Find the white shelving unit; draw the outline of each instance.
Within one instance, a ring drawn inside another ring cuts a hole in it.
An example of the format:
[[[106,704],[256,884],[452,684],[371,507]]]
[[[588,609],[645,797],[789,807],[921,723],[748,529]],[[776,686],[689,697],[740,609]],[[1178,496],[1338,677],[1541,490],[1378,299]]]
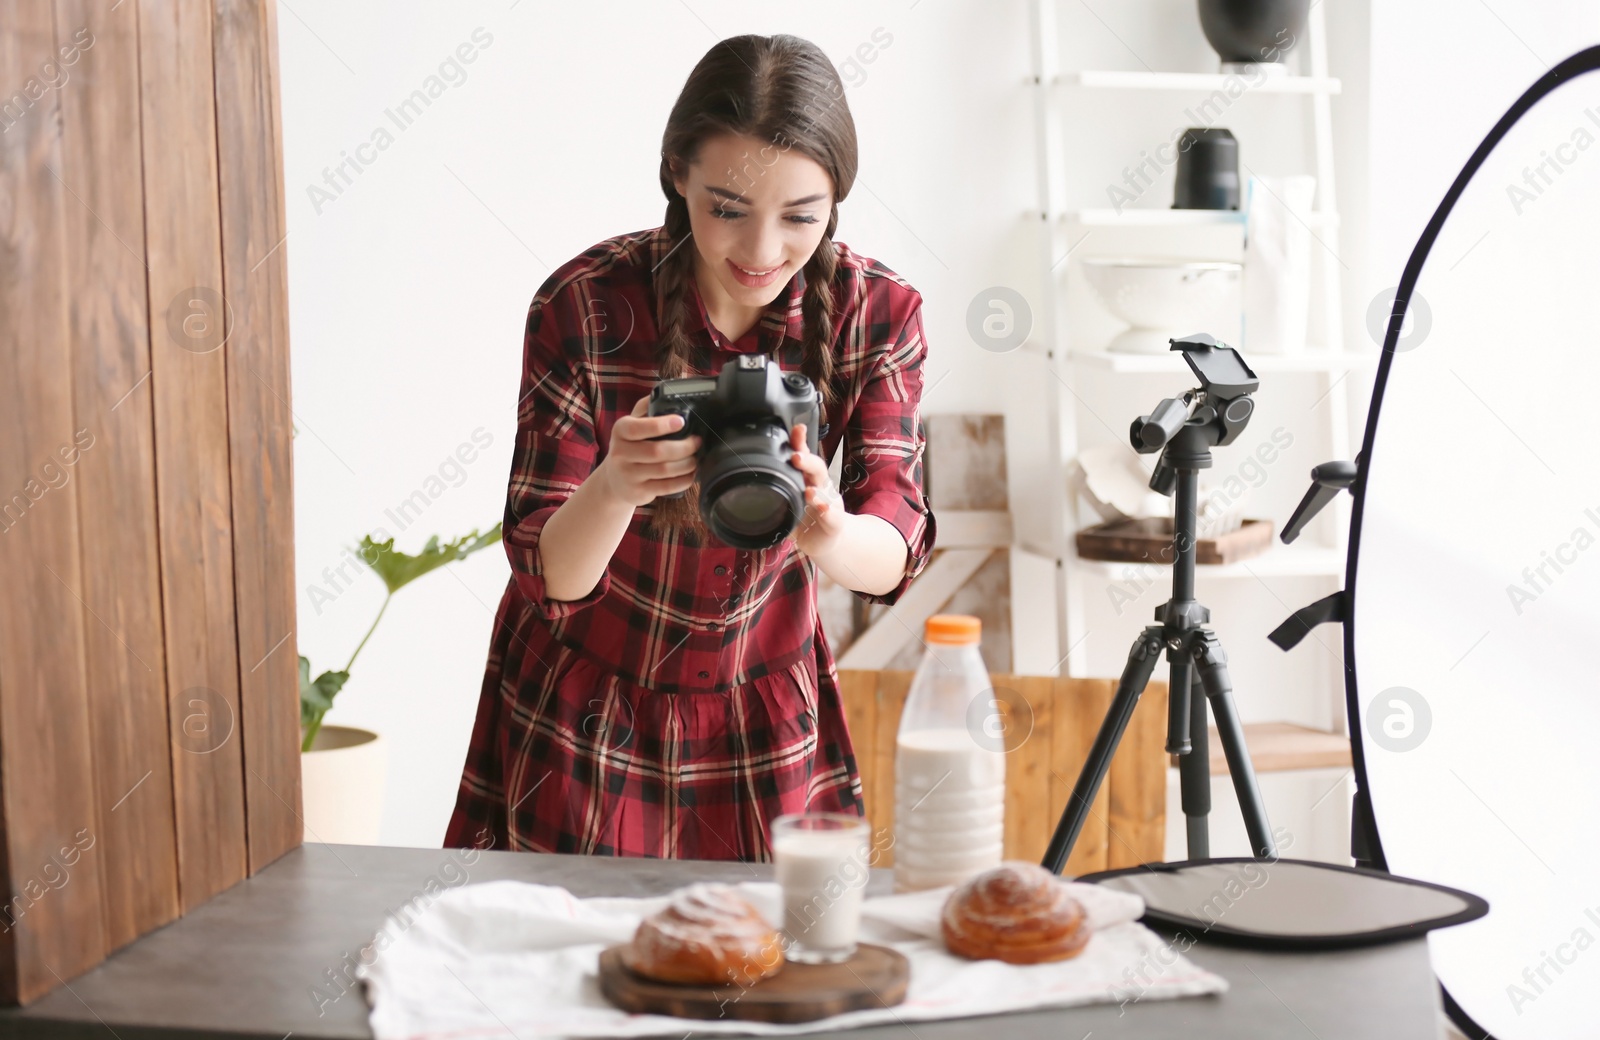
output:
[[[1252,369],[1259,374],[1266,372],[1341,372],[1377,368],[1378,353],[1316,351],[1290,355],[1252,354],[1247,359]],[[1078,365],[1117,372],[1140,373],[1186,373],[1190,370],[1177,354],[1148,355],[1079,349],[1069,356],[1070,361]]]
[[[1080,70],[1062,73],[1049,82],[1057,86],[1079,86],[1097,88],[1149,90],[1173,90],[1207,92],[1227,89],[1237,77],[1227,74],[1093,70]],[[1250,86],[1249,90],[1263,93],[1336,95],[1341,91],[1340,81],[1322,74],[1308,76],[1290,76],[1268,77]]]
[[[1243,211],[1219,210],[1177,210],[1127,209],[1119,211],[1107,207],[1063,211],[1058,217],[1067,222],[1085,227],[1183,226],[1245,224]],[[1311,214],[1308,222],[1312,228],[1337,225],[1337,214],[1333,212]]]
[[[1042,222],[1040,257],[1049,294],[1028,347],[1044,353],[1055,383],[1047,416],[1054,494],[1049,494],[1051,545],[1031,547],[1055,561],[1059,649],[1065,676],[1087,675],[1085,591],[1099,595],[1131,565],[1079,559],[1076,554],[1077,501],[1067,493],[1067,467],[1077,450],[1082,373],[1188,373],[1181,356],[1114,354],[1090,344],[1075,345],[1059,262],[1091,228],[1126,229],[1124,241],[1150,235],[1151,252],[1161,252],[1163,230],[1233,226],[1243,235],[1246,217],[1242,212],[1157,209],[1070,208],[1066,203],[1064,95],[1071,91],[1188,91],[1202,96],[1238,81],[1233,74],[1059,69],[1057,6],[1063,0],[1034,0],[1031,5],[1032,53],[1040,204],[1033,216]],[[1377,355],[1347,351],[1340,316],[1340,264],[1323,258],[1314,291],[1321,295],[1321,327],[1311,333],[1314,347],[1294,354],[1245,353],[1248,363],[1259,373],[1283,373],[1314,381],[1312,392],[1325,402],[1326,459],[1351,458],[1347,385],[1350,372],[1376,367]],[[1314,236],[1336,257],[1339,218],[1336,210],[1330,98],[1341,91],[1340,81],[1328,74],[1323,4],[1312,5],[1304,47],[1308,75],[1278,74],[1251,79],[1247,94],[1299,95],[1310,106],[1312,165],[1317,179],[1314,212],[1307,222]],[[1339,496],[1328,511],[1338,544],[1315,544],[1312,527],[1292,546],[1276,541],[1263,556],[1230,565],[1197,567],[1201,599],[1209,582],[1272,576],[1327,577],[1332,591],[1343,572],[1349,496]],[[1323,730],[1340,735],[1345,729],[1342,697],[1325,706]],[[1250,104],[1242,94],[1235,104]]]
[[[1197,568],[1197,575],[1212,579],[1293,576],[1337,576],[1342,574],[1345,558],[1342,548],[1323,546],[1302,546],[1297,543],[1274,550],[1259,557],[1228,564],[1212,565]],[[1102,580],[1114,580],[1130,567],[1137,567],[1141,565],[1099,560],[1078,559],[1077,566],[1079,573],[1087,577],[1098,577]],[[1130,643],[1135,632],[1129,629]]]

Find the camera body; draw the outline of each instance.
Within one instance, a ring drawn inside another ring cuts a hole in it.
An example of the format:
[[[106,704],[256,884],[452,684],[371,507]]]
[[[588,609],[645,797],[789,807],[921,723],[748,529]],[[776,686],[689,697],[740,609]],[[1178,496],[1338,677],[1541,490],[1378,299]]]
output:
[[[805,475],[790,463],[790,432],[796,423],[805,423],[808,449],[818,452],[821,416],[820,395],[811,380],[801,372],[785,372],[765,354],[743,354],[726,362],[716,377],[694,376],[662,380],[652,389],[647,415],[682,414],[684,427],[656,439],[680,439],[696,434],[702,438],[697,473],[700,486],[699,509],[710,530],[722,541],[737,548],[760,549],[779,544],[805,514]]]

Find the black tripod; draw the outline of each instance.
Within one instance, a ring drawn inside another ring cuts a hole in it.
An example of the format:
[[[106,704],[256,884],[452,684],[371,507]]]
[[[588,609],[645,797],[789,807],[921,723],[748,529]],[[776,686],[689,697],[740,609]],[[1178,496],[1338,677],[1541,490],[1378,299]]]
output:
[[[1163,650],[1170,666],[1167,754],[1179,756],[1182,807],[1186,818],[1189,859],[1209,859],[1210,778],[1206,700],[1211,706],[1255,857],[1275,858],[1276,851],[1231,693],[1232,688],[1222,644],[1208,626],[1210,611],[1194,599],[1195,538],[1197,522],[1198,471],[1212,466],[1211,447],[1229,444],[1243,431],[1253,410],[1252,394],[1260,382],[1236,351],[1203,334],[1171,341],[1201,381],[1201,388],[1161,401],[1151,414],[1135,420],[1130,433],[1134,448],[1142,454],[1162,452],[1148,486],[1165,495],[1174,495],[1173,597],[1154,611],[1158,624],[1146,627],[1134,643],[1114,697],[1044,857],[1043,865],[1059,875],[1068,859],[1126,726]],[[1204,689],[1206,701],[1192,696],[1195,678]]]

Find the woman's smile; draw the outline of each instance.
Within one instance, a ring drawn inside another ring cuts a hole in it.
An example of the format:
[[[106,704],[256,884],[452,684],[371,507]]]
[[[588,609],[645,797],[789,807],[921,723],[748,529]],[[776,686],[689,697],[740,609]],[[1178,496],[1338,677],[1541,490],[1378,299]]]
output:
[[[754,270],[743,267],[729,259],[727,263],[735,278],[740,284],[750,288],[760,288],[772,284],[784,270],[784,265],[780,264],[772,267]]]

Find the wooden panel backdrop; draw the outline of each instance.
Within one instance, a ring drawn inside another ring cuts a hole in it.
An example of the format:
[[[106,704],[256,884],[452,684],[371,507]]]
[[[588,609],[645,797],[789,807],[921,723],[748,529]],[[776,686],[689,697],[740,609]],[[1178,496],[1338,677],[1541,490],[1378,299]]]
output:
[[[0,867],[7,901],[0,915],[0,998],[26,1003],[271,862],[300,841],[297,682],[294,619],[285,235],[274,5],[263,0],[124,0],[0,0],[0,458],[0,563],[9,601],[0,621]]]
[[[990,673],[1001,715],[1006,751],[1006,794],[1004,856],[1040,863],[1117,686],[1113,679],[1079,679]],[[1064,870],[1070,876],[1162,860],[1164,849],[1166,783],[1166,683],[1152,679],[1143,693]],[[893,866],[894,770],[898,726],[913,673],[905,670],[840,669],[840,688],[874,837],[873,866]]]
[[[990,671],[1009,672],[1014,667],[1011,574],[1012,521],[1009,512],[1003,415],[946,413],[925,416],[924,488],[937,519],[935,547],[928,566],[892,608],[867,602],[819,573],[818,605],[826,637],[840,668],[867,670],[913,670],[924,652],[921,636],[926,618],[936,613],[971,614],[982,621],[981,652]]]

